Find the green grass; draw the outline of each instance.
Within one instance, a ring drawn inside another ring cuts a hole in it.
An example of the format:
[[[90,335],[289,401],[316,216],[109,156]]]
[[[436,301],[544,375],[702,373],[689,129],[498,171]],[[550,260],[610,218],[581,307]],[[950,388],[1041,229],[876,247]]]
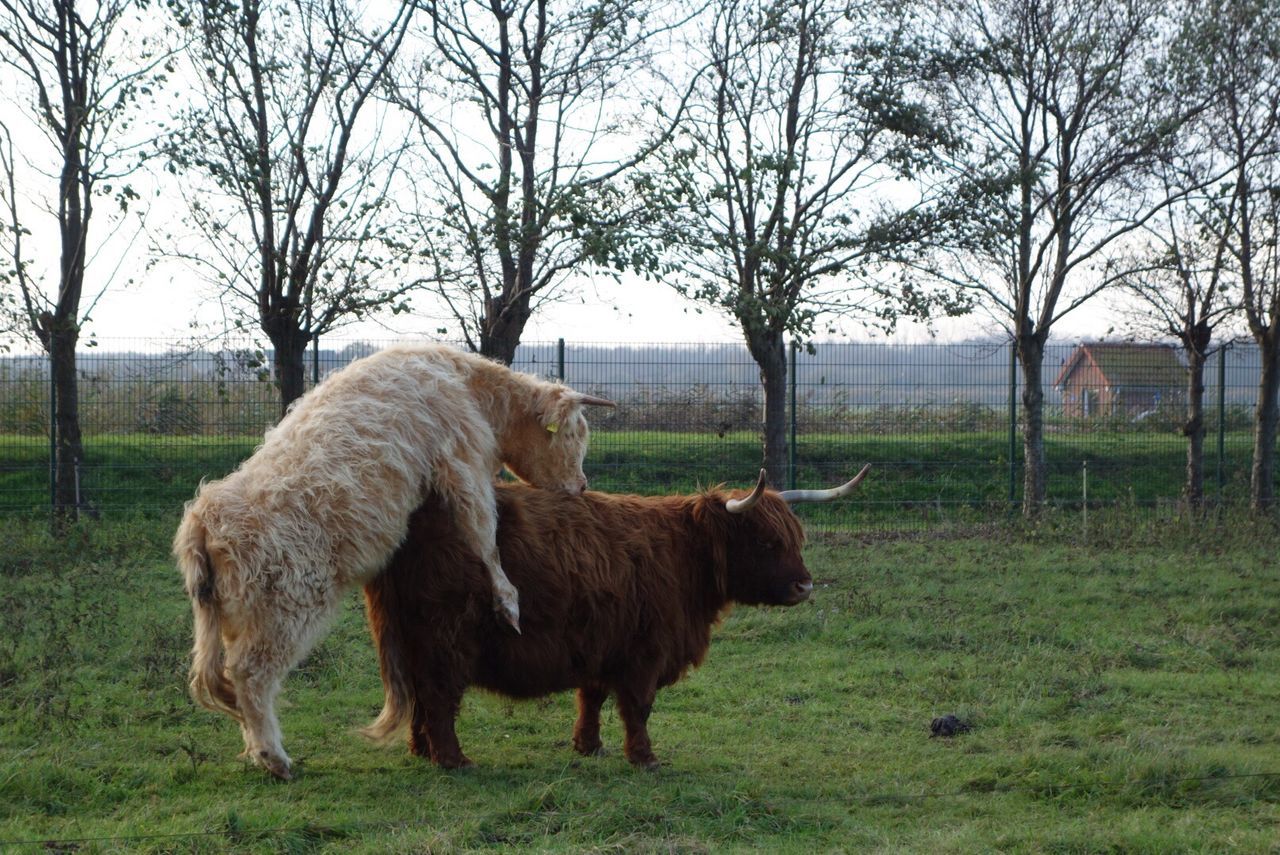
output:
[[[82,525],[63,543],[51,543],[40,526],[0,520],[0,850],[43,851],[14,841],[79,840],[78,851],[210,852],[661,851],[1173,852],[1274,851],[1280,838],[1280,775],[1280,743],[1280,537],[1270,523],[1242,520],[1189,525],[1151,513],[1092,514],[1087,538],[1078,515],[1051,513],[1034,529],[991,528],[968,536],[892,538],[846,531],[815,534],[806,558],[819,586],[811,602],[792,609],[737,609],[718,630],[706,665],[658,697],[650,727],[663,768],[654,774],[633,769],[621,758],[619,722],[607,704],[605,758],[579,759],[571,752],[572,697],[516,704],[478,693],[467,696],[459,736],[478,769],[449,774],[409,756],[403,745],[372,747],[354,733],[380,706],[377,668],[358,600],[349,599],[334,630],[287,683],[283,725],[300,779],[279,785],[235,757],[241,742],[234,722],[193,706],[183,687],[191,616],[166,552],[171,526],[151,519]],[[972,721],[975,730],[951,740],[929,738],[929,719],[946,712]]]
[[[954,432],[938,435],[805,435],[798,444],[798,485],[828,487],[852,476],[864,462],[873,462],[875,472],[852,500],[837,507],[805,509],[806,518],[825,525],[878,524],[898,527],[985,516],[1008,507],[1009,453],[1007,434]],[[259,438],[162,437],[149,435],[94,435],[85,439],[86,458],[80,479],[89,501],[105,514],[142,510],[172,514],[191,496],[202,478],[222,477],[253,451]],[[704,434],[651,431],[595,432],[585,468],[594,488],[612,492],[682,492],[722,482],[748,487],[754,480],[761,452],[758,439],[751,433]],[[1091,502],[1149,505],[1174,500],[1181,492],[1186,442],[1178,436],[1132,433],[1087,435],[1053,434],[1046,438],[1050,501],[1078,504],[1082,490],[1082,465],[1088,463]],[[0,435],[0,513],[46,508],[48,501],[48,446],[40,438]],[[1227,436],[1225,501],[1238,504],[1246,497],[1251,438],[1243,432]],[[1216,499],[1216,447],[1206,458],[1207,489]]]

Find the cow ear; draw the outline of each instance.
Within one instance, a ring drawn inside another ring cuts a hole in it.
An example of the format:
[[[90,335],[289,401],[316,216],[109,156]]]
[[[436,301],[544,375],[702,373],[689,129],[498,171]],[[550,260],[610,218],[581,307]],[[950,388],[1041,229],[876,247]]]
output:
[[[558,384],[548,384],[542,391],[537,400],[534,411],[535,416],[540,426],[552,434],[557,433],[565,422],[575,404],[570,398],[572,392],[568,388]]]

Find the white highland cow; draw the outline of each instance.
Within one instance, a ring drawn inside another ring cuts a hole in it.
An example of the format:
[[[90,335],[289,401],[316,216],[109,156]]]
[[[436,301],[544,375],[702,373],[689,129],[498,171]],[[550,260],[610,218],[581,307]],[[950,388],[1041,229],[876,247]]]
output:
[[[445,345],[399,345],[352,363],[300,398],[249,459],[223,480],[203,484],[186,509],[173,546],[195,614],[191,686],[193,697],[206,707],[227,713],[240,722],[248,756],[281,779],[291,775],[274,706],[283,679],[319,638],[345,592],[378,574],[407,533],[408,517],[428,490],[444,497],[456,527],[484,559],[493,584],[496,608],[518,629],[517,593],[500,567],[496,541],[496,504],[492,480],[503,464],[532,485],[580,493],[587,484],[581,468],[589,437],[582,404],[610,404]]]

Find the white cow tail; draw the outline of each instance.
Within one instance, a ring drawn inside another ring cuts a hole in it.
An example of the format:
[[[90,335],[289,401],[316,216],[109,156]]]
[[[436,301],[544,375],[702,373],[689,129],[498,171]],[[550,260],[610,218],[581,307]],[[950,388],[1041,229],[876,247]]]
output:
[[[195,513],[187,512],[180,526],[174,540],[174,553],[184,578],[186,591],[191,600],[194,618],[194,640],[190,673],[190,690],[193,698],[208,709],[224,712],[241,721],[234,688],[224,673],[219,608],[215,597],[214,570],[205,546],[206,530],[202,520]]]

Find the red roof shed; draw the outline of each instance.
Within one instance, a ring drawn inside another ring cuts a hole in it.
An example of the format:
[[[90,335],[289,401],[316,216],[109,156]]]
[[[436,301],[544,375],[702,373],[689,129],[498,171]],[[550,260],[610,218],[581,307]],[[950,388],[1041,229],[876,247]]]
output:
[[[1185,400],[1186,370],[1176,349],[1170,345],[1095,342],[1079,344],[1064,363],[1054,384],[1063,394],[1064,415],[1071,417],[1111,416],[1120,413],[1137,414],[1171,406],[1181,406]]]

